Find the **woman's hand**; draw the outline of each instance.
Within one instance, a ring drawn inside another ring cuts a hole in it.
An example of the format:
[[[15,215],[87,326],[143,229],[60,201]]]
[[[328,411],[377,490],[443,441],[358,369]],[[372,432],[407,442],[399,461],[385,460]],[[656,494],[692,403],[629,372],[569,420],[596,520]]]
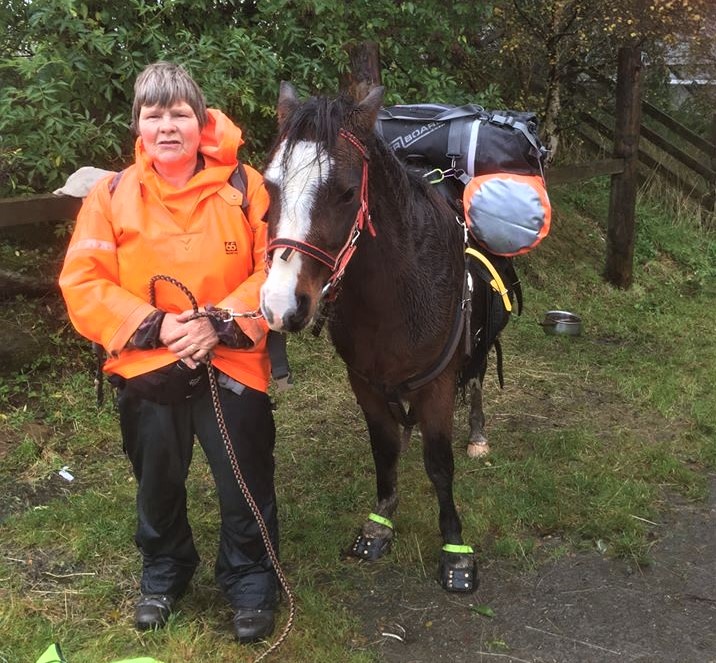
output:
[[[160,341],[173,353],[191,368],[195,368],[199,363],[207,363],[211,360],[213,348],[218,344],[219,340],[211,322],[205,317],[191,319],[195,311],[189,310],[178,314],[166,313],[160,332]]]

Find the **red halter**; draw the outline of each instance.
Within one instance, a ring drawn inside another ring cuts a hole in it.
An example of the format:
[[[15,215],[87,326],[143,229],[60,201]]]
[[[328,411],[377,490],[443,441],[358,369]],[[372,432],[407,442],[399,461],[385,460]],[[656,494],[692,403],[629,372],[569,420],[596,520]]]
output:
[[[377,236],[370,216],[368,201],[368,156],[365,146],[359,141],[355,135],[344,129],[339,129],[339,136],[346,140],[357,149],[363,159],[360,192],[360,203],[355,220],[345,244],[335,256],[309,243],[287,238],[275,238],[268,244],[267,251],[269,255],[276,249],[282,248],[286,250],[281,255],[281,259],[288,260],[291,252],[295,250],[316,260],[331,270],[331,275],[324,288],[324,294],[335,293],[337,284],[343,276],[345,270],[357,247],[357,242],[365,226],[373,237]]]

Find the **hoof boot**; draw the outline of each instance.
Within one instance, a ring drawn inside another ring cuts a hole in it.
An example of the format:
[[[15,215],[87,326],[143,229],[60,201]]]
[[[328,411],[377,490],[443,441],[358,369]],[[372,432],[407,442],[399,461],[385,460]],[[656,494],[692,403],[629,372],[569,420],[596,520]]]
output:
[[[391,538],[375,537],[365,537],[362,532],[357,536],[352,545],[348,550],[347,554],[354,557],[371,561],[375,561],[387,553],[390,548],[391,542]]]
[[[479,583],[477,569],[477,565],[473,555],[458,554],[442,552],[439,569],[440,581],[442,586],[446,591],[460,593],[469,593],[475,591]]]

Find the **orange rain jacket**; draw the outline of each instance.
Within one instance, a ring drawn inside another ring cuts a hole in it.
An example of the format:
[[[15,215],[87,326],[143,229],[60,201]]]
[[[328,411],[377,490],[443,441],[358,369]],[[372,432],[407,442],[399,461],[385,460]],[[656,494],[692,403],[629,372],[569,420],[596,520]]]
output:
[[[138,137],[135,163],[124,171],[114,192],[110,192],[111,175],[99,182],[89,194],[80,211],[60,277],[60,285],[72,323],[81,335],[102,345],[110,355],[103,370],[129,378],[177,361],[177,357],[164,347],[150,350],[125,349],[126,344],[143,320],[156,309],[149,302],[149,281],[153,275],[163,274],[175,278],[187,287],[201,307],[208,304],[241,312],[256,311],[259,306],[259,290],[265,279],[266,224],[263,220],[268,207],[268,195],[259,172],[247,166],[248,219],[241,210],[242,194],[227,183],[237,164],[237,150],[243,143],[241,130],[222,112],[209,108],[209,121],[202,131],[199,150],[206,165],[181,189],[176,189],[158,177]],[[213,365],[229,376],[261,392],[268,389],[270,367],[266,344],[267,325],[263,319],[235,318],[236,322],[255,345],[249,350],[232,349],[220,344],[215,349]],[[185,294],[172,283],[156,281],[156,308],[177,314],[192,307]]]

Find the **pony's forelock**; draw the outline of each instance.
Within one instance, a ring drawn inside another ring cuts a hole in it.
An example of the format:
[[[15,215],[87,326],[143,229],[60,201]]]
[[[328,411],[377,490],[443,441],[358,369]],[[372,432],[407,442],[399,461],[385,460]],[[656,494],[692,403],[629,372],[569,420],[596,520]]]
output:
[[[355,104],[350,97],[341,96],[333,99],[322,97],[311,97],[299,106],[295,110],[288,118],[283,128],[282,137],[286,145],[286,153],[290,152],[294,145],[300,141],[314,140],[322,149],[331,154],[337,141],[339,130],[345,127],[347,120],[355,109]]]

